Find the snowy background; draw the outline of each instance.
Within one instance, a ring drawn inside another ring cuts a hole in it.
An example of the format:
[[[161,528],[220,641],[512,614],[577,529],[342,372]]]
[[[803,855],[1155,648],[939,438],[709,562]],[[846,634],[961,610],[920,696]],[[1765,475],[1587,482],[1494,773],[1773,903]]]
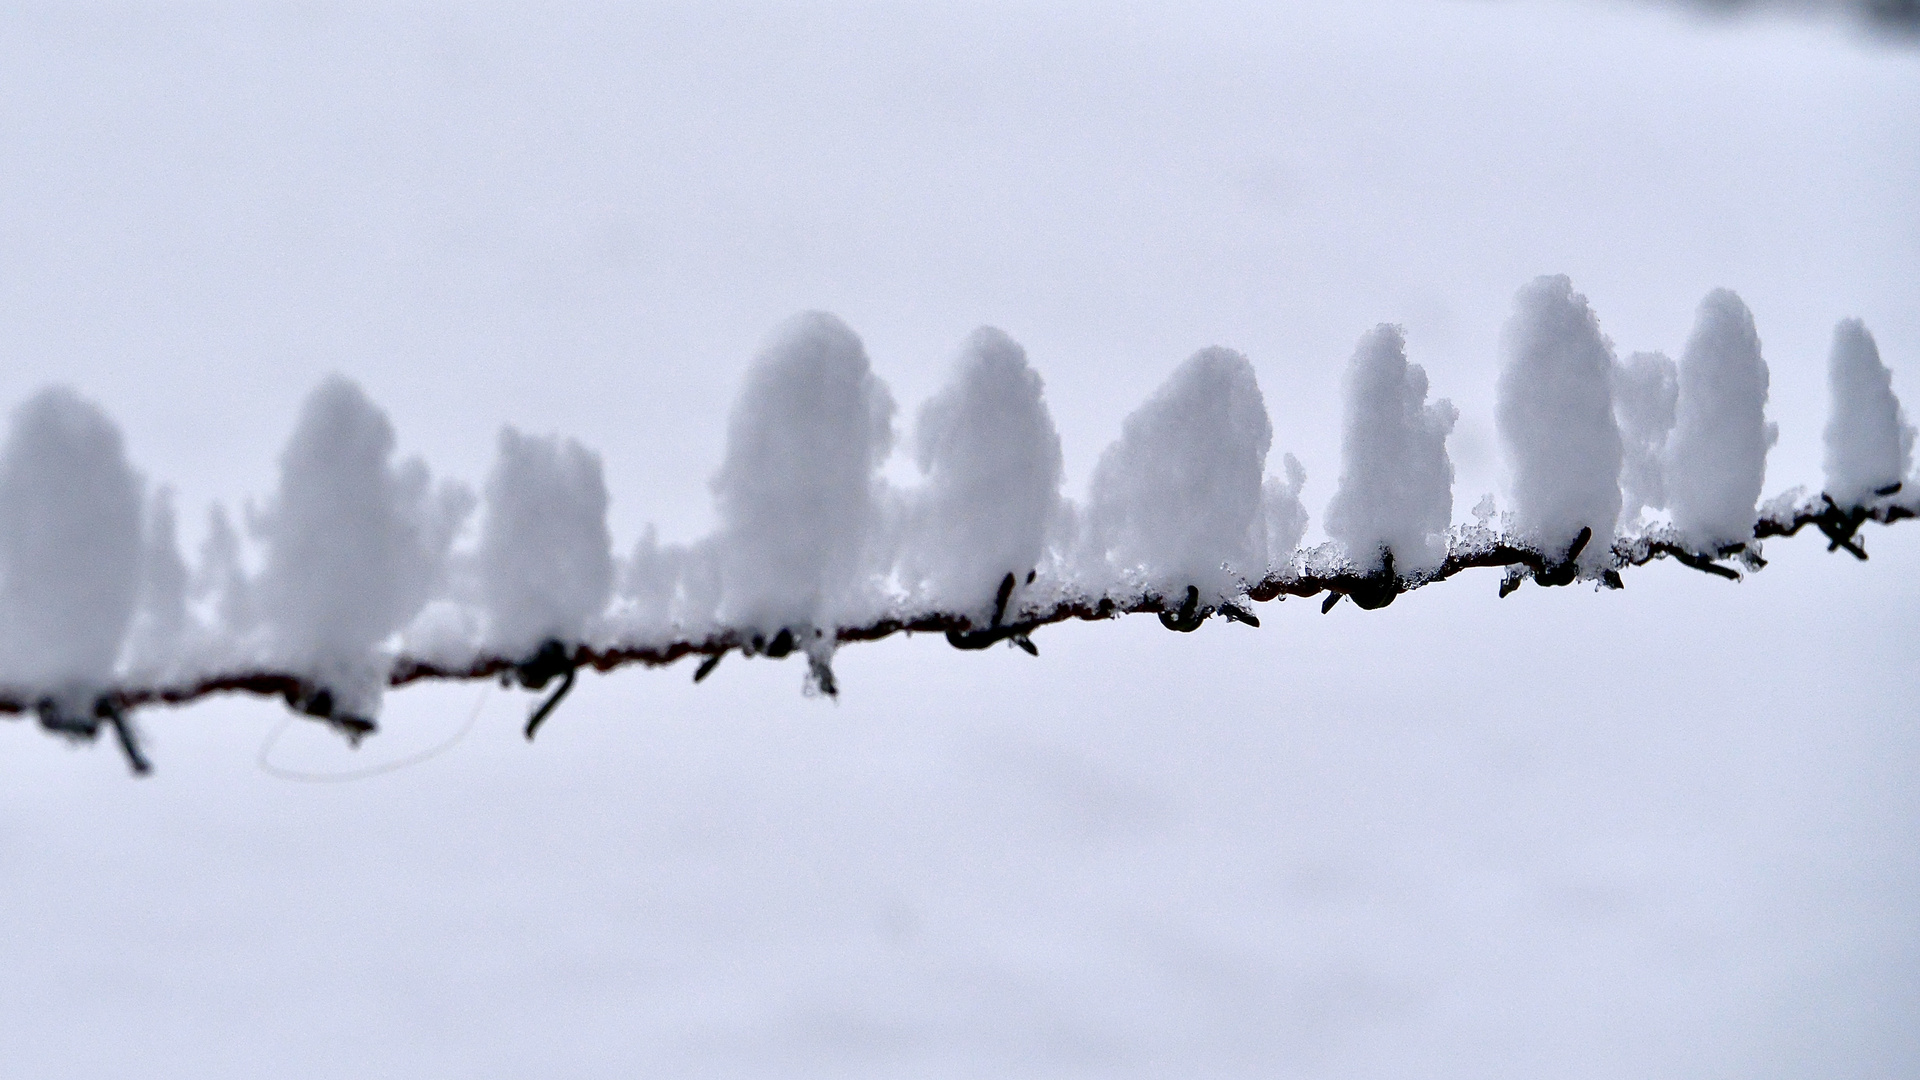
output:
[[[1259,631],[1218,622],[1177,637],[1147,619],[1044,630],[1041,658],[898,639],[841,653],[839,703],[801,698],[799,661],[731,661],[696,689],[685,667],[586,679],[531,749],[518,737],[528,695],[470,685],[390,694],[380,734],[356,751],[272,703],[239,699],[141,715],[158,774],[137,784],[105,747],[76,752],[23,723],[0,726],[1,1074],[52,1075],[1101,1075],[1885,1077],[1920,1066],[1920,741],[1913,715],[1920,527],[1869,531],[1870,564],[1825,554],[1814,536],[1771,543],[1767,570],[1736,586],[1666,564],[1630,574],[1625,593],[1529,589],[1498,601],[1491,571],[1418,592],[1379,612],[1268,604]],[[1820,481],[1827,352],[1836,319],[1864,318],[1909,402],[1920,403],[1920,50],[1837,17],[1707,18],[1668,5],[1426,2],[1233,8],[997,7],[948,16],[889,6],[685,11],[13,6],[0,13],[0,352],[14,401],[57,379],[107,408],[147,478],[175,486],[190,551],[211,501],[267,500],[303,398],[330,372],[358,380],[437,474],[484,481],[502,424],[575,436],[604,455],[615,547],[709,533],[730,405],[768,331],[805,308],[845,318],[906,413],[939,389],[969,332],[991,322],[1026,346],[1060,431],[1068,493],[1080,498],[1123,420],[1195,349],[1219,343],[1252,358],[1280,452],[1300,457],[1317,541],[1339,466],[1342,369],[1361,333],[1386,320],[1456,407],[1454,517],[1508,484],[1493,427],[1501,325],[1535,274],[1568,273],[1620,350],[1679,350],[1709,289],[1735,287],[1755,314],[1773,376],[1768,493]],[[273,773],[359,770],[433,747],[479,720],[451,752],[359,783],[305,784]]]

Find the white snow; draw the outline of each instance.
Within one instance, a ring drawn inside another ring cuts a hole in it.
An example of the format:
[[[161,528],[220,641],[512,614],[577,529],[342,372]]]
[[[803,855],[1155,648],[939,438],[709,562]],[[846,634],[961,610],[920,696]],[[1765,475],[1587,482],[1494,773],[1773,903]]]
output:
[[[1702,550],[1746,543],[1751,538],[1769,450],[1779,435],[1776,427],[1765,419],[1770,376],[1751,313],[1734,291],[1716,288],[1702,301],[1678,371],[1676,421],[1666,461],[1666,484],[1673,525],[1687,542]]]
[[[867,543],[877,523],[876,472],[891,450],[893,401],[885,385],[873,374],[861,340],[835,315],[813,312],[794,317],[778,330],[757,359],[730,416],[724,462],[712,485],[721,522],[719,541],[720,619],[727,626],[766,634],[826,626],[861,599],[859,575]]]
[[[352,381],[334,375],[324,381],[308,396],[291,439],[280,458],[280,482],[275,501],[259,523],[266,545],[266,563],[254,592],[268,637],[268,659],[332,693],[337,711],[363,716],[375,715],[388,668],[380,647],[419,612],[439,580],[455,527],[471,506],[471,497],[452,485],[434,491],[425,465],[415,459],[397,466],[392,460],[395,438],[390,421]]]
[[[1660,352],[1637,352],[1615,366],[1613,373],[1614,411],[1622,442],[1620,481],[1622,500],[1619,525],[1623,531],[1634,528],[1646,510],[1664,510],[1667,502],[1664,463],[1667,443],[1674,425],[1678,388],[1678,370],[1671,358]]]
[[[253,595],[253,583],[246,564],[244,544],[224,506],[216,502],[209,509],[206,533],[190,583],[189,597],[215,639],[236,644],[247,638],[257,626],[258,616]]]
[[[119,667],[121,679],[137,683],[166,681],[192,640],[199,638],[187,607],[192,576],[178,548],[173,489],[162,485],[148,501],[143,528],[139,597]]]
[[[1095,466],[1084,509],[1062,497],[1063,451],[1036,372],[1018,342],[988,326],[967,337],[948,383],[919,408],[910,449],[925,482],[894,490],[879,475],[892,444],[893,400],[851,328],[818,311],[794,317],[775,331],[750,370],[729,422],[724,462],[712,482],[720,527],[696,542],[663,544],[650,526],[623,561],[614,559],[601,457],[567,437],[501,430],[476,545],[453,556],[454,537],[476,502],[463,484],[434,484],[421,461],[394,462],[394,428],[353,382],[335,376],[312,391],[281,461],[280,489],[265,512],[245,515],[257,554],[216,503],[194,572],[179,558],[172,495],[162,488],[145,511],[109,420],[65,391],[48,391],[22,407],[9,448],[9,568],[5,584],[15,682],[105,683],[115,670],[128,682],[186,684],[204,676],[267,669],[295,675],[332,694],[340,711],[371,716],[395,654],[454,668],[484,656],[524,659],[546,641],[647,646],[720,634],[765,642],[787,629],[822,678],[837,628],[938,612],[983,617],[1009,573],[1022,590],[1036,571],[1047,596],[1181,598],[1191,585],[1213,606],[1271,575],[1377,570],[1389,551],[1397,574],[1414,577],[1442,562],[1451,525],[1453,470],[1445,444],[1459,414],[1445,398],[1429,403],[1425,369],[1407,361],[1404,330],[1385,323],[1362,336],[1345,372],[1341,476],[1325,515],[1332,545],[1303,557],[1305,468],[1288,453],[1283,478],[1264,475],[1273,431],[1252,363],[1218,346],[1194,353],[1129,417]],[[1523,286],[1504,334],[1495,419],[1514,468],[1515,509],[1506,528],[1551,554],[1587,527],[1603,538],[1667,503],[1686,542],[1708,549],[1747,538],[1773,430],[1763,417],[1767,374],[1746,308],[1724,289],[1707,297],[1683,367],[1654,352],[1617,362],[1586,300],[1560,275]],[[1834,417],[1828,428],[1830,488],[1854,498],[1905,475],[1913,442],[1869,334],[1852,320],[1838,328],[1833,357]],[[80,572],[129,546],[133,571]],[[75,523],[112,512],[133,520],[103,531]],[[82,579],[91,592],[69,610],[60,591]],[[1607,558],[1605,542],[1588,544],[1586,566]],[[1490,502],[1477,537],[1495,542]],[[55,498],[66,487],[89,493],[76,503]]]
[[[618,633],[633,639],[665,631],[676,622],[687,552],[683,545],[664,545],[659,541],[657,528],[650,523],[625,560],[617,567],[616,600],[610,618]],[[710,622],[713,611],[709,605],[706,614]]]
[[[0,684],[34,694],[50,694],[68,708],[91,704],[83,698],[108,688],[140,592],[142,483],[127,461],[119,427],[97,406],[64,387],[54,385],[31,396],[15,411],[0,463]]]
[[[478,557],[480,590],[487,615],[486,646],[510,658],[528,657],[548,638],[572,644],[587,639],[607,607],[615,576],[607,514],[609,500],[599,456],[573,439],[524,435],[510,425],[499,432],[496,462],[485,486],[485,506]]]
[[[1123,422],[1121,436],[1100,457],[1090,486],[1083,586],[1115,578],[1136,582],[1155,595],[1178,598],[1190,586],[1199,587],[1202,603],[1230,599],[1264,576],[1267,560],[1262,479],[1273,432],[1253,367],[1244,355],[1218,346],[1201,350],[1178,367],[1161,387]]]
[[[1268,575],[1291,574],[1293,558],[1307,529],[1309,514],[1301,498],[1307,477],[1304,467],[1292,453],[1286,453],[1283,459],[1286,481],[1270,475],[1266,478],[1262,489],[1264,508]]]
[[[1522,535],[1551,558],[1562,555],[1583,527],[1591,530],[1591,539],[1578,560],[1589,567],[1603,561],[1622,505],[1620,482],[1622,443],[1612,404],[1613,351],[1584,295],[1575,292],[1565,275],[1539,277],[1517,292],[1514,313],[1502,333],[1506,361],[1498,380],[1496,422],[1511,465],[1515,520]]]
[[[1427,404],[1428,378],[1422,366],[1407,362],[1403,329],[1383,323],[1361,338],[1345,372],[1340,480],[1326,511],[1326,533],[1342,546],[1355,568],[1366,573],[1382,568],[1384,554],[1390,551],[1399,575],[1439,566],[1445,555],[1445,534],[1451,522],[1453,469],[1444,444],[1459,415],[1447,398]]]
[[[1891,373],[1882,362],[1875,339],[1860,319],[1845,319],[1836,326],[1828,370],[1830,411],[1824,434],[1826,491],[1842,507],[1863,503],[1877,491],[1905,479],[1910,471],[1915,433],[1891,388]]]
[[[920,602],[935,610],[978,614],[991,607],[999,585],[1009,572],[1020,582],[1042,561],[1049,529],[1060,511],[1063,463],[1060,439],[1044,402],[1042,381],[1019,345],[998,329],[983,326],[967,339],[950,382],[920,409],[914,433],[913,456],[927,483],[912,502],[903,555],[904,572]]]

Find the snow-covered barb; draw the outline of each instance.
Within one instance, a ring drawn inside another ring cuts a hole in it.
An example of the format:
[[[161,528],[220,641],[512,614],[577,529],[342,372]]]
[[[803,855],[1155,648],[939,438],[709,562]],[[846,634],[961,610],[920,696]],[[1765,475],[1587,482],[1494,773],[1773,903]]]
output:
[[[128,463],[119,431],[103,411],[63,387],[39,391],[17,410],[0,461],[0,684],[12,689],[6,704],[16,713],[32,708],[47,731],[79,738],[93,739],[103,723],[111,724],[136,773],[148,768],[114,692],[114,668],[142,589],[141,482]]]
[[[1611,343],[1604,337],[1585,297],[1574,292],[1567,276],[1541,277],[1519,292],[1515,313],[1502,335],[1507,361],[1499,379],[1496,421],[1512,464],[1516,518],[1522,534],[1543,552],[1567,552],[1580,534],[1610,533],[1620,515],[1622,439],[1615,420],[1613,396],[1614,358]],[[1585,544],[1580,560],[1591,568],[1603,559],[1604,545]]]
[[[1834,407],[1824,432],[1826,489],[1840,504],[1854,505],[1899,482],[1910,473],[1915,430],[1908,422],[1891,387],[1891,373],[1882,363],[1875,340],[1860,319],[1847,319],[1836,325],[1829,367],[1829,390]]]
[[[1210,605],[1241,593],[1265,572],[1267,561],[1262,481],[1273,432],[1252,365],[1242,354],[1217,347],[1203,350],[1184,362],[1151,398],[1124,421],[1121,438],[1102,455],[1092,480],[1083,581],[1121,592],[1128,582],[1153,596],[1180,595],[1193,586]]]
[[[1679,367],[1675,424],[1666,461],[1666,488],[1674,526],[1695,548],[1708,549],[1746,541],[1764,481],[1766,454],[1777,440],[1778,430],[1764,418],[1770,380],[1753,317],[1739,297],[1728,289],[1717,289],[1704,299]]]
[[[337,376],[324,381],[308,398],[280,463],[280,488],[259,529],[265,541],[265,568],[252,589],[262,624],[257,628],[229,627],[233,649],[262,658],[265,669],[287,673],[301,684],[288,700],[298,708],[356,731],[370,729],[392,661],[381,647],[422,609],[439,583],[455,525],[471,509],[472,497],[456,486],[434,491],[424,462],[393,463],[395,436],[388,418],[354,383]]]
[[[1017,342],[988,327],[965,340],[949,384],[918,410],[910,445],[920,480],[894,487],[881,474],[893,444],[895,403],[853,331],[832,315],[807,313],[779,328],[757,358],[729,421],[725,455],[712,482],[720,526],[710,537],[663,545],[654,529],[616,558],[600,456],[570,439],[503,430],[483,498],[396,456],[392,424],[353,382],[331,377],[310,394],[281,457],[278,491],[240,526],[215,505],[195,566],[179,554],[172,493],[145,494],[111,419],[66,389],[44,390],[19,407],[0,453],[0,712],[35,716],[45,730],[86,740],[110,729],[137,770],[146,769],[130,710],[236,691],[270,695],[355,737],[370,732],[384,690],[424,679],[499,678],[548,695],[526,723],[530,738],[585,669],[662,665],[698,655],[697,682],[728,655],[805,658],[808,692],[838,693],[831,662],[839,647],[903,632],[936,632],[961,650],[1005,644],[1038,655],[1034,633],[1052,623],[1150,613],[1182,633],[1217,617],[1259,626],[1253,605],[1294,595],[1371,609],[1474,568],[1500,569],[1500,596],[1529,583],[1623,588],[1623,571],[1664,557],[1730,580],[1764,566],[1759,542],[1814,526],[1835,549],[1866,558],[1860,528],[1916,516],[1920,487],[1909,479],[1913,437],[1869,333],[1853,320],[1836,331],[1825,493],[1792,492],[1756,507],[1774,431],[1764,416],[1768,376],[1751,314],[1732,292],[1710,294],[1678,367],[1657,352],[1618,361],[1593,312],[1565,277],[1542,277],[1522,289],[1506,332],[1496,420],[1513,467],[1511,513],[1482,498],[1470,524],[1454,524],[1449,437],[1458,414],[1408,358],[1404,332],[1384,324],[1363,335],[1346,369],[1341,474],[1325,515],[1329,541],[1306,549],[1305,469],[1287,454],[1279,478],[1266,472],[1274,434],[1251,360],[1227,348],[1204,348],[1174,369],[1100,458],[1084,503],[1062,494],[1062,450],[1038,374]]]
[[[1007,573],[1021,577],[1040,566],[1047,554],[1048,535],[1061,514],[1062,445],[1044,400],[1042,380],[1019,345],[998,329],[981,328],[967,340],[951,382],[920,409],[914,436],[914,458],[927,483],[910,502],[901,561],[910,596],[933,609],[986,613]]]
[[[810,637],[860,603],[866,548],[878,532],[878,470],[892,448],[893,401],[885,386],[873,375],[862,341],[838,317],[808,312],[780,329],[760,355],[730,419],[725,460],[712,484],[721,520],[719,622],[769,638],[785,633]]]
[[[1427,404],[1428,378],[1422,366],[1408,363],[1403,330],[1384,323],[1362,337],[1346,370],[1340,484],[1327,509],[1326,529],[1358,570],[1369,573],[1417,572],[1439,566],[1446,552],[1445,534],[1452,519],[1453,468],[1444,444],[1459,415],[1447,399]]]

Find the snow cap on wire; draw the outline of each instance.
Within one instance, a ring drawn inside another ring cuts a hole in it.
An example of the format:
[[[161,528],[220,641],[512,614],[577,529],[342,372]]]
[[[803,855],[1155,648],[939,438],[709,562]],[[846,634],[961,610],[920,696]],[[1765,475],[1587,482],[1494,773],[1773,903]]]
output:
[[[1675,423],[1678,388],[1678,366],[1662,352],[1637,352],[1615,365],[1613,383],[1614,413],[1622,441],[1620,531],[1627,531],[1639,524],[1646,510],[1665,510],[1667,500],[1664,462],[1668,441]]]
[[[1604,560],[1621,508],[1620,474],[1623,448],[1612,401],[1614,354],[1584,296],[1573,291],[1569,278],[1563,275],[1539,277],[1518,291],[1514,313],[1501,334],[1505,362],[1497,384],[1496,425],[1511,464],[1516,523],[1521,533],[1551,559],[1564,555],[1583,528],[1602,542],[1587,544],[1578,561],[1589,566]]]
[[[608,603],[615,579],[607,514],[609,501],[600,457],[574,440],[551,436],[528,436],[509,426],[500,431],[495,465],[487,482],[478,560],[481,589],[488,619],[488,646],[510,657],[525,657],[547,640],[578,644],[596,629]]]
[[[1202,604],[1233,599],[1264,576],[1267,560],[1262,480],[1273,433],[1254,370],[1246,357],[1230,349],[1210,346],[1185,361],[1151,397],[1124,420],[1121,437],[1101,455],[1093,475],[1087,519],[1088,550],[1085,566],[1095,580],[1131,580],[1162,597],[1178,597],[1195,586]]]
[[[927,481],[913,505],[903,557],[905,576],[917,585],[917,600],[930,608],[978,615],[992,608],[999,585],[1009,572],[1021,581],[1041,563],[1050,530],[1060,516],[1063,458],[1060,439],[1044,400],[1042,380],[1019,345],[998,329],[982,326],[966,340],[949,383],[920,408],[914,432],[914,460]]]
[[[1825,490],[1840,506],[1849,507],[1865,502],[1878,492],[1905,480],[1910,473],[1915,433],[1892,389],[1892,375],[1882,361],[1875,340],[1861,320],[1848,318],[1836,325],[1828,370],[1830,416],[1825,429]]]
[[[1770,375],[1751,313],[1734,291],[1717,288],[1702,301],[1679,367],[1675,426],[1667,449],[1666,486],[1673,525],[1687,543],[1701,552],[1745,544],[1752,538],[1757,505],[1765,476],[1767,452],[1778,438],[1778,428],[1765,417]]]
[[[1341,467],[1338,487],[1326,510],[1327,534],[1342,546],[1355,569],[1365,574],[1381,570],[1389,552],[1397,575],[1438,567],[1446,557],[1446,531],[1451,525],[1453,470],[1445,445],[1459,414],[1447,398],[1427,404],[1428,380],[1423,367],[1407,362],[1403,329],[1384,323],[1361,337],[1345,373]]]
[[[471,496],[454,485],[435,490],[425,465],[416,459],[397,465],[392,460],[396,438],[388,418],[352,381],[332,375],[310,393],[282,456],[278,491],[261,524],[268,550],[256,594],[272,660],[330,694],[335,712],[368,718],[376,713],[390,662],[381,647],[421,609],[441,575],[454,530],[471,507]]]
[[[1291,576],[1293,572],[1293,559],[1308,528],[1309,514],[1301,497],[1307,478],[1305,469],[1293,454],[1287,452],[1283,459],[1286,480],[1270,475],[1264,481],[1262,488],[1268,575]]]
[[[764,634],[835,626],[835,618],[860,603],[867,543],[878,525],[877,472],[891,450],[894,404],[887,387],[873,374],[862,341],[837,316],[814,311],[791,319],[775,333],[753,364],[729,420],[724,461],[712,484],[721,523],[716,554],[720,583],[719,620],[723,625]]]
[[[91,707],[90,696],[109,689],[139,594],[142,557],[142,483],[127,461],[121,431],[99,407],[58,385],[36,393],[16,409],[0,460],[0,683],[13,690],[73,699],[62,704],[67,708]]]

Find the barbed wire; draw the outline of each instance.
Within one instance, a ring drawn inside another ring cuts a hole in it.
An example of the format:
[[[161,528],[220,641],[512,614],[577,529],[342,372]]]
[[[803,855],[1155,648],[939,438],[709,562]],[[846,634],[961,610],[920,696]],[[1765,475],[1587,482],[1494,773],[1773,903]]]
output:
[[[1069,598],[1036,607],[1012,606],[1017,577],[1009,572],[1001,582],[991,614],[983,624],[967,614],[939,611],[836,628],[788,627],[772,632],[733,630],[645,645],[598,645],[547,640],[529,657],[484,655],[461,667],[401,655],[391,666],[386,683],[395,688],[427,680],[497,679],[534,691],[556,688],[530,715],[524,732],[530,741],[585,668],[604,673],[630,666],[663,667],[693,655],[702,657],[693,681],[702,682],[728,653],[779,659],[798,651],[808,658],[810,687],[830,696],[838,693],[828,658],[839,645],[880,640],[899,633],[939,633],[958,650],[980,650],[1003,642],[1038,656],[1032,634],[1044,627],[1073,620],[1102,621],[1134,614],[1155,614],[1168,630],[1190,633],[1215,616],[1257,627],[1260,621],[1247,605],[1224,599],[1203,603],[1198,586],[1170,595],[1143,589],[1120,597]],[[1385,549],[1377,569],[1363,573],[1332,544],[1297,553],[1292,566],[1244,589],[1248,603],[1321,596],[1323,614],[1345,599],[1364,610],[1380,609],[1407,593],[1476,569],[1502,569],[1501,598],[1528,582],[1553,588],[1586,581],[1606,590],[1623,588],[1622,571],[1664,559],[1731,581],[1765,566],[1759,541],[1815,529],[1828,538],[1828,549],[1867,559],[1858,531],[1869,521],[1885,526],[1917,516],[1915,508],[1893,500],[1902,487],[1895,483],[1861,504],[1842,506],[1826,494],[1760,513],[1748,541],[1700,551],[1667,525],[1613,540],[1605,559],[1583,558],[1593,534],[1583,527],[1565,550],[1553,555],[1484,523],[1456,527],[1449,533],[1447,554],[1437,566],[1403,572]],[[75,711],[55,697],[0,693],[0,714],[34,714],[49,732],[88,741],[110,728],[136,775],[151,770],[128,715],[141,707],[185,705],[216,694],[239,693],[281,698],[295,712],[328,723],[354,744],[377,729],[375,721],[337,707],[332,690],[294,672],[260,670],[216,675],[179,685],[117,687],[94,697],[85,711]]]

